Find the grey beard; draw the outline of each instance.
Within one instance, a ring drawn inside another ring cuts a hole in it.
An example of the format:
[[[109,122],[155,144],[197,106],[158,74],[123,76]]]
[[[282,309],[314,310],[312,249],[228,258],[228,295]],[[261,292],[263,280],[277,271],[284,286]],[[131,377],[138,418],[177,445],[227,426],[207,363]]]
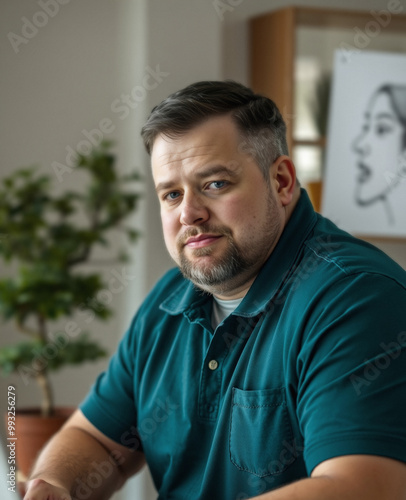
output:
[[[210,267],[203,267],[193,263],[188,259],[183,252],[181,253],[179,266],[183,276],[191,281],[196,285],[203,288],[220,287],[233,280],[252,265],[241,253],[241,252],[229,238],[229,249],[219,262],[215,263]],[[196,256],[210,255],[211,249],[203,248],[194,252]]]

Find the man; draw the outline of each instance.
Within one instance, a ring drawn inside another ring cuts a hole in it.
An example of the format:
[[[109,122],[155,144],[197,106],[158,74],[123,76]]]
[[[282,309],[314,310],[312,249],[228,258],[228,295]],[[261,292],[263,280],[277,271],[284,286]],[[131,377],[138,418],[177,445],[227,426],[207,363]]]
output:
[[[161,499],[237,500],[254,497],[263,500],[336,500],[405,500],[406,496],[406,273],[379,250],[344,233],[315,212],[296,179],[294,166],[287,153],[284,122],[273,102],[234,82],[199,82],[174,94],[154,109],[141,134],[151,158],[152,172],[160,204],[165,244],[178,267],[162,278],[141,306],[106,373],[101,375],[78,411],[42,453],[32,473],[25,500],[107,498],[147,462]]]

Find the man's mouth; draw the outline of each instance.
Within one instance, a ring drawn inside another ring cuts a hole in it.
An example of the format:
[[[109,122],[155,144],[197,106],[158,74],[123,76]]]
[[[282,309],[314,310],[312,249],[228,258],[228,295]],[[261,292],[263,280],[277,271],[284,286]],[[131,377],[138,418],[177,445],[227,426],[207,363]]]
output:
[[[202,248],[210,245],[223,236],[221,235],[211,234],[207,233],[203,233],[198,235],[187,238],[185,244],[183,245],[193,249],[198,248]]]
[[[365,164],[360,162],[358,165],[360,172],[358,176],[358,182],[363,183],[367,181],[371,176],[372,174],[372,170]]]

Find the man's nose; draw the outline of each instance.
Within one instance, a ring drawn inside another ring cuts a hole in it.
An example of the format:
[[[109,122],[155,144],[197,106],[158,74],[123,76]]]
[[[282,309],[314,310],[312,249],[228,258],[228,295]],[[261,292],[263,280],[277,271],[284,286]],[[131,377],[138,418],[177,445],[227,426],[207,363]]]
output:
[[[184,196],[181,207],[181,211],[180,220],[181,224],[189,226],[204,223],[208,220],[209,216],[209,212],[207,207],[201,197],[193,193],[185,193]]]

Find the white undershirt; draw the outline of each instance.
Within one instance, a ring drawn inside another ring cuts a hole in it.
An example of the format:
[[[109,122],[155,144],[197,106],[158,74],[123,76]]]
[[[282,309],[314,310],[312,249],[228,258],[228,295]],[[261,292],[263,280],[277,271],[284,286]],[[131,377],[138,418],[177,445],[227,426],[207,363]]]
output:
[[[212,316],[211,321],[213,329],[214,329],[228,316],[236,309],[241,302],[242,302],[243,298],[234,299],[230,300],[225,300],[219,299],[213,296],[213,303]]]

